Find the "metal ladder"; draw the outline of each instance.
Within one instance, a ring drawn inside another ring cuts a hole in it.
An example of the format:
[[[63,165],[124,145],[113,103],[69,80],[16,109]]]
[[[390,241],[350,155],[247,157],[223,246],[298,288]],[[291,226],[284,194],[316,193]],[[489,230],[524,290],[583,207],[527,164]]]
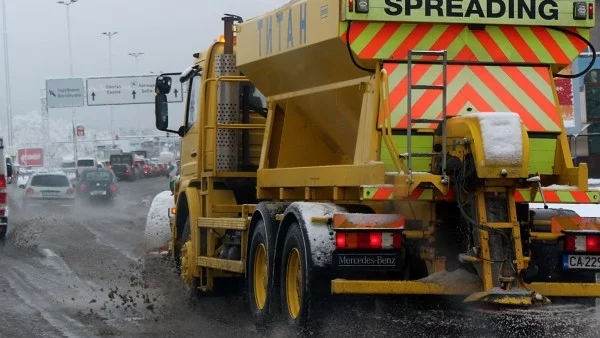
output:
[[[447,114],[446,110],[447,102],[447,51],[419,51],[409,50],[407,62],[407,79],[408,83],[407,100],[407,154],[403,157],[407,158],[407,167],[409,180],[412,184],[412,157],[421,157],[442,156],[442,183],[446,184],[448,181],[446,173],[446,164],[447,160],[446,147],[447,133],[446,126]],[[412,153],[412,133],[413,123],[419,123],[442,124],[442,149],[441,154],[436,152],[418,153],[420,152]],[[436,119],[412,118],[412,90],[442,90],[442,119]],[[435,56],[437,60],[426,61],[423,63],[442,65],[442,85],[428,84],[413,84],[412,79],[412,65],[414,56]],[[443,59],[439,60],[440,56]]]

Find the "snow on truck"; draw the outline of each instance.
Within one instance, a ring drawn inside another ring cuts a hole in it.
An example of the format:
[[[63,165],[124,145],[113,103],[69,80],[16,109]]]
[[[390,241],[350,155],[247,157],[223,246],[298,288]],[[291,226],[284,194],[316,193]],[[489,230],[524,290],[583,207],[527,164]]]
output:
[[[465,301],[528,306],[549,303],[551,297],[600,297],[600,230],[597,220],[549,208],[553,203],[599,204],[600,192],[588,189],[588,165],[573,166],[554,80],[589,44],[590,29],[595,26],[593,2],[565,1],[479,1],[299,0],[246,22],[231,14],[224,17],[224,35],[204,52],[194,54],[194,64],[181,74],[161,74],[156,81],[156,126],[161,131],[176,132],[182,137],[181,171],[175,186],[175,210],[172,219],[172,251],[183,279],[196,295],[216,290],[225,278],[246,277],[251,310],[257,323],[264,323],[280,310],[292,325],[303,326],[314,309],[315,293],[325,290],[333,294],[394,294],[465,295]],[[189,87],[185,119],[178,131],[168,130],[168,106],[166,100],[172,81],[182,81]],[[544,203],[544,209],[530,208],[530,203]]]

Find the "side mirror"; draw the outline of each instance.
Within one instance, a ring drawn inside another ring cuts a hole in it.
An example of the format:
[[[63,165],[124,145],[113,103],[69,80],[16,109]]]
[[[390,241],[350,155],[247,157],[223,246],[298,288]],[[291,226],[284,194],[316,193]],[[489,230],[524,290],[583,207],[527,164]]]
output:
[[[157,77],[155,84],[155,106],[156,128],[162,131],[167,131],[168,127],[168,101],[166,95],[170,93],[172,82],[172,78],[170,77],[161,75]]]
[[[172,78],[170,77],[161,75],[157,77],[155,84],[155,93],[160,94],[169,94],[171,89],[172,83]]]
[[[168,106],[166,94],[158,93],[155,97],[155,123],[157,129],[163,131],[167,131],[168,127]]]

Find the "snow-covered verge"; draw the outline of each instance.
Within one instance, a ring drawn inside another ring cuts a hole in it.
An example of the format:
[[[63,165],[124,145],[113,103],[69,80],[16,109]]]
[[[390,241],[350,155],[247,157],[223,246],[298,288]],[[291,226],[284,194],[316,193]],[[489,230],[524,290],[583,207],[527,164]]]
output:
[[[62,157],[66,155],[73,155],[72,132],[72,122],[56,118],[49,119],[49,126],[48,143],[46,143],[42,114],[37,111],[31,111],[29,112],[15,115],[13,123],[15,127],[14,132],[14,145],[16,149],[38,147],[44,148],[45,152],[45,166],[50,167],[59,167]],[[94,156],[94,135],[98,139],[111,139],[111,134],[107,132],[101,132],[90,128],[86,128],[86,132],[84,137],[78,137],[78,152],[79,156]]]
[[[146,250],[151,251],[164,248],[166,247],[171,237],[169,222],[169,216],[170,208],[174,207],[174,201],[170,191],[163,191],[155,196],[149,210],[146,223],[145,234]]]

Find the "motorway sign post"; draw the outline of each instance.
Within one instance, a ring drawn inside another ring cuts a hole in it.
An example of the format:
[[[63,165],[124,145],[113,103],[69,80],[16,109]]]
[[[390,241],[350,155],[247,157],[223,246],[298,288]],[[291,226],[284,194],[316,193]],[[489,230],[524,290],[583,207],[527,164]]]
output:
[[[150,104],[155,102],[155,94],[154,90],[155,86],[156,76],[152,75],[146,76],[134,76],[86,78],[87,96],[87,106],[145,104]],[[171,92],[167,96],[168,102],[183,102],[182,92],[183,88],[182,84],[177,81],[173,81]]]
[[[46,90],[47,108],[53,108],[82,107],[84,106],[84,95],[83,78],[66,78],[64,79],[50,79],[46,80]]]

